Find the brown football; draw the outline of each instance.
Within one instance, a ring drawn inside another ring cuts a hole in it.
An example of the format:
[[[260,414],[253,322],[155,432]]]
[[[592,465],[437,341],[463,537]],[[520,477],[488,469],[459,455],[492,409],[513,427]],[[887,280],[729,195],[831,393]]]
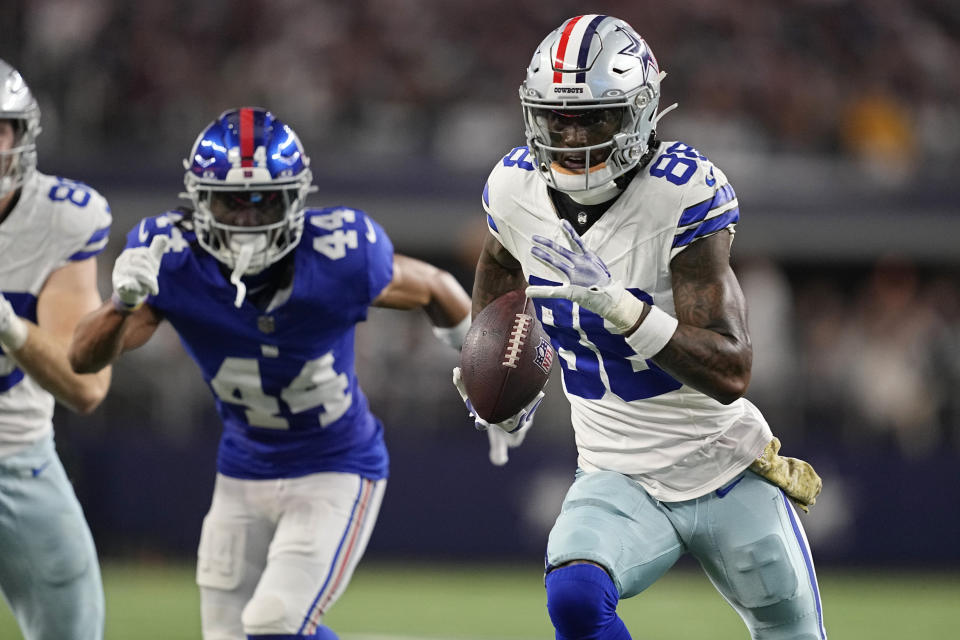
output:
[[[468,396],[478,416],[490,423],[500,422],[516,414],[537,396],[548,380],[554,359],[554,352],[549,339],[537,318],[533,303],[526,298],[523,289],[509,292],[494,300],[475,317],[467,334],[460,355],[461,376]]]

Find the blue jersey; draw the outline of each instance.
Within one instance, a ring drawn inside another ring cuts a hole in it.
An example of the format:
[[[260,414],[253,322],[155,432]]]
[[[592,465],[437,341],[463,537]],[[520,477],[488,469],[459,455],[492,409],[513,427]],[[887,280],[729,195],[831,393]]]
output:
[[[224,429],[219,446],[218,472],[233,477],[251,479],[294,477],[325,471],[356,473],[372,479],[386,478],[388,460],[380,421],[371,413],[354,371],[354,326],[365,319],[369,305],[392,279],[393,247],[385,231],[362,211],[345,208],[307,210],[303,237],[292,253],[294,275],[289,296],[280,304],[263,312],[246,299],[238,310],[234,305],[236,291],[218,261],[198,245],[189,215],[176,211],[145,219],[127,235],[127,247],[148,246],[155,234],[171,236],[158,276],[159,293],[147,299],[148,304],[171,323],[214,395]]]

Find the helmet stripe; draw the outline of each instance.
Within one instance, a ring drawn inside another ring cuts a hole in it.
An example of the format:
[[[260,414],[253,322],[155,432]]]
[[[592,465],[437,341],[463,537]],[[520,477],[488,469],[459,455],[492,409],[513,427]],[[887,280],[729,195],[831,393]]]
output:
[[[605,15],[597,15],[589,23],[586,28],[580,44],[577,65],[577,69],[586,69],[590,47],[595,33],[601,22],[608,17]],[[581,83],[586,83],[586,71],[577,74],[576,78],[576,82]]]
[[[241,167],[253,167],[254,145],[254,113],[252,108],[240,108],[239,123]]]
[[[564,68],[564,59],[566,55],[567,46],[572,32],[577,24],[583,16],[576,16],[568,21],[563,31],[557,48],[556,57],[554,64],[554,83],[562,83],[562,75],[560,71]]]

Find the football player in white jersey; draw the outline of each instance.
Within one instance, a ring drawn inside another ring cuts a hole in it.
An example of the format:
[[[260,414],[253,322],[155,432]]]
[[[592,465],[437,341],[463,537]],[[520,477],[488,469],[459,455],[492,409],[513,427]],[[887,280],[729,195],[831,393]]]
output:
[[[55,400],[77,412],[87,414],[98,406],[109,388],[110,369],[91,375],[75,375],[67,361],[67,348],[77,321],[102,302],[96,286],[96,256],[106,245],[112,219],[106,202],[96,191],[83,184],[36,172],[35,138],[40,129],[38,105],[19,73],[0,59],[0,347],[0,587],[27,640],[100,639],[103,633],[104,602],[97,556],[87,523],[54,447],[52,419]]]
[[[607,15],[585,15],[568,19],[538,46],[520,90],[528,145],[511,150],[493,169],[482,195],[490,231],[478,262],[473,295],[473,314],[507,290],[526,289],[557,352],[578,449],[578,469],[547,543],[545,580],[549,613],[559,639],[623,640],[631,636],[616,613],[617,602],[645,590],[687,552],[695,556],[715,586],[745,621],[753,639],[825,638],[819,594],[810,553],[794,504],[806,510],[820,490],[820,480],[806,462],[778,456],[779,443],[756,407],[742,397],[750,379],[752,354],[743,295],[728,259],[739,210],[737,198],[725,175],[697,150],[681,142],[656,139],[661,72],[648,44],[625,22]],[[530,422],[533,407],[498,426],[509,431]]]

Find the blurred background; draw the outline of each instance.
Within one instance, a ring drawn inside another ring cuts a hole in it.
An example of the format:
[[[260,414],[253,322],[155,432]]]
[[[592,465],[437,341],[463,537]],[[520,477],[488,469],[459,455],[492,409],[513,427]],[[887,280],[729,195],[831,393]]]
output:
[[[485,224],[479,197],[490,168],[513,147],[524,145],[518,90],[527,63],[541,39],[566,18],[589,11],[625,18],[644,36],[667,73],[660,106],[681,105],[660,123],[660,138],[690,143],[725,171],[738,193],[742,217],[733,247],[734,264],[748,299],[755,360],[749,398],[763,410],[788,454],[812,461],[826,482],[821,499],[804,520],[819,566],[960,570],[960,148],[960,4],[946,0],[698,0],[668,3],[484,0],[220,0],[135,3],[118,0],[3,0],[0,55],[22,72],[41,104],[40,170],[88,182],[107,197],[115,214],[110,246],[101,261],[101,293],[108,295],[111,264],[138,219],[178,206],[183,159],[200,130],[224,109],[241,105],[267,106],[298,132],[313,160],[319,206],[346,204],[366,210],[388,230],[398,250],[451,270],[469,290]],[[414,560],[538,559],[575,467],[576,452],[559,381],[554,379],[533,431],[504,469],[487,462],[486,437],[474,431],[449,380],[457,356],[435,341],[423,316],[375,311],[358,333],[358,369],[371,405],[386,424],[393,474],[367,558]],[[193,559],[212,485],[219,428],[209,392],[170,330],[117,364],[111,395],[91,418],[57,411],[58,446],[105,559]]]

